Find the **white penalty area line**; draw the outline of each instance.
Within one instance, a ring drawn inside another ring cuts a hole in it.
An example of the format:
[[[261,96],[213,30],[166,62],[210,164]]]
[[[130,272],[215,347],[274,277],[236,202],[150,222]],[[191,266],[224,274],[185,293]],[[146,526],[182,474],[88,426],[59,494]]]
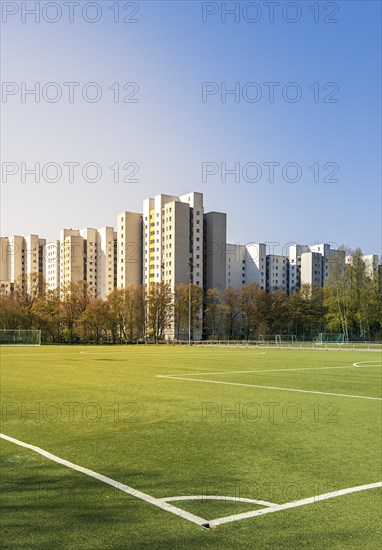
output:
[[[376,483],[368,484],[340,490],[333,492],[323,494],[312,497],[277,505],[270,506],[259,510],[223,517],[213,520],[208,523],[208,527],[211,528],[227,523],[237,521],[280,511],[294,508],[327,500],[348,494],[382,487],[382,481]]]
[[[260,369],[237,371],[222,371],[208,372],[186,373],[177,373],[169,375],[158,375],[158,377],[178,376],[182,376],[187,375],[187,376],[210,375],[238,374],[253,373],[283,372],[286,371],[306,371],[338,369],[349,369],[357,367],[360,368],[369,368],[381,366],[382,364],[380,361],[364,361],[362,362],[354,363],[351,365],[328,367],[311,367],[293,368],[271,369]],[[369,365],[369,367],[360,367],[358,366],[365,363],[380,363],[377,365]]]
[[[191,522],[201,526],[206,527],[208,521],[200,517],[169,504],[165,501],[154,497],[119,482],[101,474],[73,463],[61,458],[38,447],[24,442],[4,434],[0,432],[0,438],[33,451],[52,461],[96,479],[121,491],[129,494],[137,498]]]
[[[188,377],[176,375],[157,375],[158,378],[163,378],[175,380],[179,380],[199,382],[247,387],[260,388],[281,391],[304,393],[342,397],[372,400],[382,401],[382,398],[376,397],[353,395],[355,394],[345,394],[329,392],[324,392],[292,388],[276,387],[265,385],[260,385],[244,383],[232,382],[194,378],[190,378],[189,376],[197,376],[201,374],[207,375],[224,374],[241,374],[248,373],[269,372],[292,371],[301,370],[299,371],[310,370],[322,370],[344,368],[369,368],[358,366],[365,363],[375,363],[380,361],[365,361],[361,362],[355,363],[346,367],[322,367],[312,368],[290,369],[281,369],[257,370],[216,372],[189,374],[186,375]],[[370,365],[373,366],[380,366],[378,365]]]
[[[223,381],[201,379],[161,375],[158,377],[174,380],[183,380],[188,381],[210,383],[228,385],[238,386],[245,387],[251,387],[267,389],[279,391],[295,392],[322,395],[326,395],[340,397],[344,397],[362,399],[382,401],[382,398],[377,397],[361,396],[349,394],[345,394],[326,392],[322,392],[310,390],[304,390],[292,388],[275,387],[271,386],[240,383],[227,382]]]

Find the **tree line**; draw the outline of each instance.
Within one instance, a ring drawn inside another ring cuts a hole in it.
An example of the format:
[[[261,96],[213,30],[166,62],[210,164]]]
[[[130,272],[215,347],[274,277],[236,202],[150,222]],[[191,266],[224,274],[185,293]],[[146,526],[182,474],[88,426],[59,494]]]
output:
[[[139,341],[161,342],[169,336],[179,341],[190,338],[256,340],[262,335],[296,335],[298,340],[312,340],[319,332],[339,332],[344,334],[346,340],[382,340],[382,292],[381,269],[373,273],[362,259],[362,252],[358,249],[351,254],[351,261],[346,264],[337,260],[332,265],[324,288],[303,285],[299,291],[289,295],[279,290],[269,294],[255,283],[243,285],[240,289],[229,287],[222,293],[213,288],[203,292],[199,286],[179,284],[172,293],[169,286],[163,283],[152,284],[147,291],[143,285],[113,290],[105,300],[94,297],[90,287],[86,281],[71,283],[68,287],[55,290],[46,290],[41,274],[31,274],[27,280],[21,278],[16,282],[12,294],[0,294],[0,329],[39,329],[42,333],[42,343],[131,343]]]

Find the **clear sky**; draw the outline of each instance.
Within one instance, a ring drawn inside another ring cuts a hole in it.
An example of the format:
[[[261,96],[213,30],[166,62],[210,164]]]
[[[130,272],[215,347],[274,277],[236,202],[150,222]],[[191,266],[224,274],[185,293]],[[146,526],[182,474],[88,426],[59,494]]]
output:
[[[365,253],[380,253],[381,223],[381,5],[380,1],[298,2],[275,2],[270,13],[269,2],[202,2],[196,1],[90,2],[42,2],[2,2],[2,213],[2,235],[36,233],[50,240],[58,238],[60,228],[115,226],[116,214],[123,210],[141,211],[143,198],[160,193],[183,194],[189,191],[204,192],[206,209],[228,212],[228,241],[245,243],[253,241],[287,243],[329,242],[363,248]],[[40,162],[40,182],[22,170],[31,168]],[[24,93],[38,82],[41,88],[38,96]],[[36,5],[39,17],[25,13]],[[74,179],[70,182],[69,163],[73,163]],[[224,174],[224,169],[237,169],[237,174]],[[237,4],[236,14],[225,13]],[[237,95],[223,93],[236,88]],[[100,101],[91,102],[101,92]]]

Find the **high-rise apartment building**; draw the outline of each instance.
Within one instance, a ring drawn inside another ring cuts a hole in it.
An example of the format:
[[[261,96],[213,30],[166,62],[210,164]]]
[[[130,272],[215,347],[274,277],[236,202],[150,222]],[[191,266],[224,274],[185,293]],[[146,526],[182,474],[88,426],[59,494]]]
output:
[[[288,292],[289,284],[289,258],[284,255],[269,254],[266,258],[266,290],[269,292],[273,292],[277,291]]]
[[[182,196],[158,195],[154,198],[149,198],[144,201],[143,210],[143,241],[144,245],[143,282],[147,288],[153,283],[165,282],[172,290],[180,283],[186,284],[190,281],[203,288],[203,273],[204,215],[203,194],[194,192]]]
[[[47,288],[51,290],[59,288],[64,292],[73,282],[86,281],[90,290],[95,297],[105,299],[115,286],[115,233],[113,227],[105,227],[100,229],[88,228],[79,230],[75,229],[63,229],[60,233],[60,240],[48,243],[45,252],[45,265]]]
[[[119,288],[125,288],[131,285],[137,285],[142,284],[143,234],[142,214],[125,211],[117,215],[116,248],[116,286]]]
[[[289,293],[292,293],[300,289],[302,285],[307,284],[314,286],[323,287],[328,279],[332,267],[337,262],[344,265],[345,259],[345,255],[343,251],[331,248],[331,245],[327,243],[321,244],[309,245],[301,245],[297,244],[289,246]]]
[[[258,284],[261,289],[266,289],[266,245],[263,243],[249,243],[245,245],[235,244],[227,244],[226,285],[228,287],[240,288],[241,285],[254,283]]]
[[[46,290],[53,291],[60,288],[60,240],[55,241],[46,243],[44,257],[45,255],[45,272]]]
[[[210,288],[215,288],[220,292],[224,292],[226,285],[227,248],[227,225],[226,214],[214,211],[204,214],[204,292]]]
[[[45,268],[43,259],[45,240],[36,235],[30,235],[26,237],[20,236],[2,237],[0,241],[0,275],[1,287],[3,292],[10,292],[16,284],[28,292],[32,290],[32,275],[40,273],[43,278],[45,274]]]
[[[214,211],[205,213],[202,193],[192,192],[181,196],[161,194],[143,201],[143,213],[123,211],[117,217],[116,232],[112,227],[75,229],[62,229],[59,240],[47,243],[37,235],[0,237],[0,292],[11,292],[17,282],[27,292],[31,285],[31,274],[38,273],[45,279],[47,290],[62,289],[79,281],[86,281],[95,296],[104,300],[113,289],[144,284],[147,291],[153,283],[167,283],[173,293],[179,283],[198,285],[205,292],[210,288],[215,288],[222,293],[228,287],[240,288],[243,284],[257,283],[261,289],[271,292],[278,290],[290,293],[296,292],[305,284],[320,287],[324,286],[335,266],[343,266],[352,259],[346,258],[344,251],[334,249],[327,243],[310,245],[290,244],[288,256],[267,253],[265,243],[231,244],[226,243],[227,225],[226,214]],[[379,271],[378,258],[375,254],[363,257],[368,275],[374,275]]]

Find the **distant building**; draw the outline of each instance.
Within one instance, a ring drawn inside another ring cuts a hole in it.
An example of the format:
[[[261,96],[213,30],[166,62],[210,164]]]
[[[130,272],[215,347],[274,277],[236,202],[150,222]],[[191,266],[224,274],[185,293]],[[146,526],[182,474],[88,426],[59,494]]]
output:
[[[116,248],[116,286],[119,288],[125,288],[131,285],[138,285],[142,284],[143,239],[143,227],[142,214],[125,211],[117,215]]]
[[[45,274],[45,267],[43,259],[45,240],[36,235],[30,235],[26,237],[20,236],[0,237],[0,287],[3,292],[12,292],[16,284],[27,292],[31,291],[31,275],[40,274],[43,278]]]
[[[80,281],[86,281],[92,294],[98,298],[105,299],[115,287],[115,235],[113,227],[105,227],[100,229],[88,228],[79,230],[75,229],[63,229],[60,233],[60,239],[46,244],[45,249],[45,274],[47,289],[52,290],[59,288],[64,292],[71,283],[76,283]]]
[[[345,257],[344,251],[334,249],[327,243],[308,245],[295,243],[289,246],[288,255],[267,254],[266,243],[251,242],[243,245],[227,243],[227,217],[225,213],[212,211],[205,214],[203,193],[191,192],[181,196],[162,194],[144,200],[142,213],[124,211],[117,215],[116,230],[112,227],[61,230],[59,239],[48,243],[37,235],[0,237],[0,292],[11,293],[16,283],[29,292],[31,281],[29,275],[39,273],[45,280],[47,290],[64,289],[72,283],[86,281],[94,296],[104,299],[116,288],[126,288],[131,285],[144,285],[147,292],[154,283],[166,283],[173,293],[179,283],[198,285],[204,292],[215,287],[222,295],[227,287],[239,288],[244,285],[254,283],[267,292],[281,291],[291,294],[299,290],[305,284],[323,288],[335,266],[342,266],[352,261],[352,257]],[[362,256],[368,275],[373,276],[379,273],[378,255]]]
[[[266,290],[269,292],[273,292],[277,291],[288,292],[289,284],[289,261],[288,256],[271,254],[266,256]]]
[[[245,284],[257,283],[261,289],[266,290],[266,245],[263,243],[249,243],[245,245],[235,244],[227,244],[226,249],[227,262],[226,265],[226,286],[237,288]]]

